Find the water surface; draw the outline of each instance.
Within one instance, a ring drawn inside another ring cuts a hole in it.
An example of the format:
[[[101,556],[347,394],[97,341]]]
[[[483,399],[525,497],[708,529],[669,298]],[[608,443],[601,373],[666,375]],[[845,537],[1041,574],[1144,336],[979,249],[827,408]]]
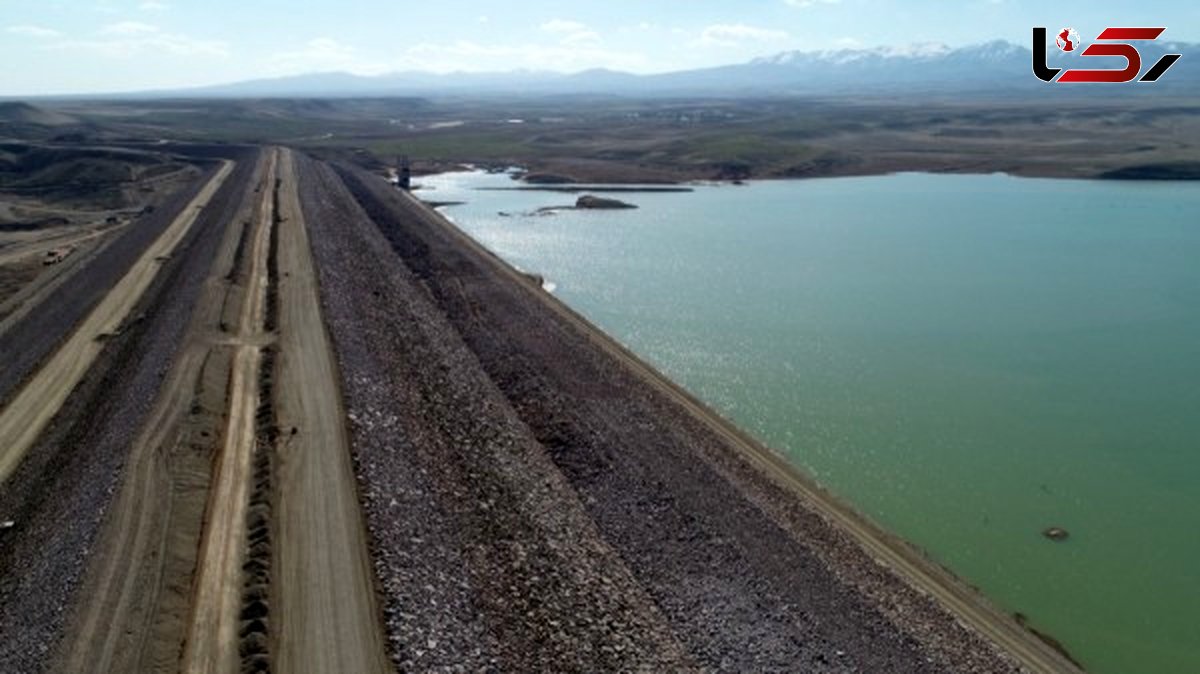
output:
[[[641,207],[635,211],[566,211],[547,216],[530,212],[575,201],[570,194],[480,190],[514,185],[507,176],[457,172],[422,179],[424,199],[468,202],[443,209],[463,228],[517,267],[542,274],[563,300],[744,428],[792,458],[822,483],[983,590],[1000,605],[1056,636],[1092,671],[1115,674],[1200,672],[1200,184],[1126,183],[913,174],[701,187],[691,194],[617,194]],[[1049,525],[1067,529],[1071,538],[1056,544],[1040,534]]]

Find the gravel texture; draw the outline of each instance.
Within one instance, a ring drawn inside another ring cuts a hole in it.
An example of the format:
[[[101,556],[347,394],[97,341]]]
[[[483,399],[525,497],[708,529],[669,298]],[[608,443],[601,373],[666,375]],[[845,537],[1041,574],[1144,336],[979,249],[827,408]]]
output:
[[[322,302],[339,357],[354,449],[384,603],[392,659],[401,671],[616,671],[628,669],[679,670],[693,667],[665,620],[597,530],[573,490],[433,303],[420,281],[397,258],[325,165],[302,163],[303,203],[320,271]]]
[[[0,372],[0,404],[6,402],[15,390],[34,370],[70,333],[73,328],[110,290],[151,242],[158,238],[184,206],[191,201],[217,169],[213,167],[189,186],[178,191],[152,212],[139,217],[109,245],[105,246],[96,256],[74,272],[74,277],[58,287],[33,311],[0,335],[0,360],[4,365]]]
[[[132,314],[145,316],[109,342],[86,377],[74,391],[13,476],[0,489],[0,519],[16,521],[13,528],[0,533],[0,653],[0,673],[17,674],[45,671],[47,656],[58,642],[74,592],[79,584],[97,532],[118,485],[126,451],[154,401],[188,325],[188,320],[226,225],[230,221],[254,162],[242,161],[222,187],[154,281]]]

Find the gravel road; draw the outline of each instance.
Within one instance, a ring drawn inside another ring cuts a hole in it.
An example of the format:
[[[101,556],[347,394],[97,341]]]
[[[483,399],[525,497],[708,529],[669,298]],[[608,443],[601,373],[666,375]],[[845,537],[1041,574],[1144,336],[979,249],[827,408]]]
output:
[[[683,649],[667,621],[596,528],[576,494],[433,302],[419,279],[404,266],[325,164],[301,163],[302,200],[319,269],[323,307],[339,359],[353,445],[380,582],[393,661],[403,671],[615,671],[638,667],[666,671],[692,668],[695,663]]]
[[[132,313],[145,315],[119,336],[109,340],[88,373],[70,395],[15,472],[0,490],[0,519],[13,519],[16,525],[0,534],[0,635],[0,672],[19,674],[47,671],[48,657],[61,636],[62,627],[116,486],[128,447],[159,392],[163,376],[174,359],[216,247],[232,214],[229,204],[241,190],[246,170],[241,163],[178,247],[179,252],[166,262]],[[128,266],[114,272],[118,279]]]

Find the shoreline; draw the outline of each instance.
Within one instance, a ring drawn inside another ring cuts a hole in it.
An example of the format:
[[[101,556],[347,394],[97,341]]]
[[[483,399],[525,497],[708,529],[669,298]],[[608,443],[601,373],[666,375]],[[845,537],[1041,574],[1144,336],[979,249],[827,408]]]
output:
[[[802,180],[825,178],[882,176],[909,173],[944,175],[988,175],[999,174],[1019,178],[1171,183],[1192,183],[1200,180],[1200,162],[1162,162],[1115,167],[1087,166],[1062,166],[1054,164],[1017,164],[997,162],[969,165],[916,161],[814,165],[811,170],[782,172],[768,170],[761,174],[753,172],[736,176],[720,175],[705,167],[688,167],[667,171],[635,164],[613,164],[558,167],[540,160],[481,162],[466,160],[438,161],[423,165],[419,161],[413,172],[414,178],[464,170],[473,170],[514,175],[514,187],[498,189],[564,191],[586,186],[623,191],[629,187],[648,192],[673,192],[690,186],[707,184],[732,185],[752,182]],[[524,176],[534,176],[534,181],[526,181]]]
[[[737,451],[739,457],[759,476],[808,507],[838,531],[850,537],[861,550],[911,588],[932,597],[942,610],[1033,671],[1076,672],[1084,670],[1052,636],[1027,625],[1020,614],[1011,614],[994,605],[988,597],[952,571],[932,560],[922,549],[886,529],[823,486],[781,454],[761,443],[629,350],[551,293],[537,292],[541,304],[585,334],[592,343],[622,363],[643,382],[675,402]],[[434,206],[411,194],[409,199],[436,218],[463,245],[488,261],[501,273],[516,282],[529,284],[522,273],[469,235]]]
[[[585,192],[638,194],[667,193],[693,193],[697,187],[737,187],[759,183],[802,181],[843,178],[868,178],[911,174],[957,176],[999,176],[1029,180],[1051,180],[1156,184],[1190,184],[1200,181],[1200,170],[1195,176],[1179,177],[1156,177],[1112,171],[1097,175],[1078,175],[1052,171],[1015,171],[999,169],[991,170],[941,170],[915,167],[858,171],[843,171],[793,176],[779,175],[754,176],[742,179],[724,179],[705,177],[699,174],[680,177],[676,182],[649,182],[635,178],[625,179],[614,177],[592,176],[575,181],[559,183],[530,183],[508,171],[495,171],[484,165],[463,162],[415,174],[414,191],[421,191],[420,178],[459,172],[505,173],[512,175],[514,186],[479,188],[488,191],[548,192],[576,194]],[[441,205],[461,205],[460,201]]]

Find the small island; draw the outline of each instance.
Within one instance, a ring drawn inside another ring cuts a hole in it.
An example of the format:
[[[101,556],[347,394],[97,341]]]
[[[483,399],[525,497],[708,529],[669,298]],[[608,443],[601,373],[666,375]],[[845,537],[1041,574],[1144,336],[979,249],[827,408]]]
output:
[[[592,195],[583,195],[578,198],[575,205],[575,209],[594,210],[629,209],[637,209],[636,205],[630,204],[616,199],[599,197]]]

